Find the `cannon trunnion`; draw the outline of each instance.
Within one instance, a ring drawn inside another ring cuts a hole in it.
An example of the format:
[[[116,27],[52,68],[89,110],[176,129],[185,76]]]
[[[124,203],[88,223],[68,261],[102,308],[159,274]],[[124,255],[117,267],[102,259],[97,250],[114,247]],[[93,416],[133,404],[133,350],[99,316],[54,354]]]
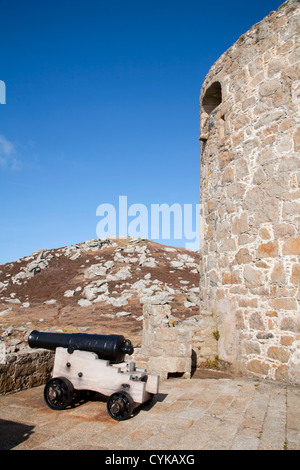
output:
[[[112,418],[119,421],[129,418],[136,407],[150,400],[158,392],[159,384],[159,375],[148,374],[145,369],[137,368],[134,362],[124,362],[125,355],[134,353],[131,342],[120,335],[98,335],[53,333],[33,331],[28,338],[29,347],[34,347],[55,350],[55,357],[52,377],[47,383],[44,390],[44,398],[46,403],[51,409],[60,410],[70,405],[77,391],[93,391],[109,397],[107,403],[107,411]]]

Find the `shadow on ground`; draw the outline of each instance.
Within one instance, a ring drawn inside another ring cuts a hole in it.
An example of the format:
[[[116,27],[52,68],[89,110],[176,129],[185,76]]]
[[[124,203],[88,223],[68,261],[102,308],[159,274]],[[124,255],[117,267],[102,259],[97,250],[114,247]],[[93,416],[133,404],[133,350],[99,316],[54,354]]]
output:
[[[16,422],[0,419],[0,450],[10,450],[12,449],[21,443],[27,440],[34,431],[33,430],[35,426],[31,426]]]

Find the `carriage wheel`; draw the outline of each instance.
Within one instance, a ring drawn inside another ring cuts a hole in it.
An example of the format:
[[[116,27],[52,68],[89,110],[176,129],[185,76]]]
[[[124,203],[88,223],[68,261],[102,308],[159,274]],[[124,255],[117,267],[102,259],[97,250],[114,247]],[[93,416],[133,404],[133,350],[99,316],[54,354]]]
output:
[[[130,395],[124,392],[116,392],[109,397],[107,404],[107,409],[110,416],[117,421],[121,421],[129,418],[132,412],[134,407],[134,403]]]
[[[71,402],[73,398],[74,394],[74,388],[72,384],[69,380],[64,377],[57,377],[49,380],[46,385],[44,391],[44,398],[47,405],[52,409],[57,410],[61,410],[67,407]]]

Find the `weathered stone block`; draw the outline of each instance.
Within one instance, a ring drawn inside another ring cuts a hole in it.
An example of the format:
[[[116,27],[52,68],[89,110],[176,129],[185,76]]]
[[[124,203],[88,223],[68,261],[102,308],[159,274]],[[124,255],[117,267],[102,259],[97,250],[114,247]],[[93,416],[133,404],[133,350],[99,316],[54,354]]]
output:
[[[172,357],[182,358],[183,357],[191,358],[192,350],[192,340],[190,343],[176,342],[170,343],[170,344],[166,352],[167,353]]]
[[[277,299],[272,299],[268,302],[271,308],[272,307],[273,309],[292,310],[296,310],[297,308],[297,301],[293,298],[279,298]]]
[[[287,365],[288,364],[280,364],[277,368],[275,372],[275,380],[283,382],[288,382],[289,380],[289,369]]]
[[[248,218],[246,213],[244,212],[240,217],[236,217],[233,219],[232,228],[232,234],[239,235],[239,234],[247,232],[249,229],[248,222]]]
[[[271,235],[268,229],[264,227],[262,227],[259,232],[260,237],[264,240],[269,240],[271,237]]]
[[[292,336],[282,335],[280,341],[280,343],[284,346],[292,346],[294,339],[294,337]]]
[[[228,188],[226,192],[227,194],[227,198],[242,199],[245,193],[246,189],[246,185],[243,183],[232,183]]]
[[[229,183],[234,181],[234,170],[230,167],[228,167],[224,170],[221,182],[222,184]]]
[[[267,70],[268,70],[268,75],[269,77],[273,77],[275,74],[280,72],[284,69],[285,63],[285,59],[283,58],[275,58],[269,62]]]
[[[220,281],[218,273],[214,270],[212,270],[209,275],[209,277],[211,285],[218,285],[218,284]]]
[[[265,222],[277,222],[279,214],[278,209],[278,203],[277,199],[267,196],[263,190],[257,187],[247,191],[243,204],[243,209],[247,211],[251,211],[255,213],[255,226],[259,226]]]
[[[223,169],[232,161],[233,157],[231,152],[227,151],[219,153],[218,158],[219,167],[221,170]]]
[[[15,379],[19,378],[21,376],[26,376],[33,375],[35,371],[35,365],[36,364],[28,362],[30,363],[21,364],[17,364],[15,368]]]
[[[250,251],[246,248],[241,248],[237,253],[235,256],[235,258],[238,264],[244,264],[249,263],[252,261],[252,257],[249,252]]]
[[[279,173],[284,172],[291,172],[296,171],[300,169],[300,158],[296,157],[285,157],[287,158],[282,158],[279,165],[278,170]],[[288,136],[287,136],[288,138],[290,137]]]
[[[292,273],[290,281],[293,283],[300,285],[300,264],[293,264],[292,269]]]
[[[241,281],[238,271],[231,271],[229,272],[224,272],[222,275],[222,284],[239,284]]]
[[[240,297],[238,301],[239,307],[250,308],[257,308],[258,306],[258,300],[257,298],[241,297]]]
[[[160,342],[169,341],[176,341],[178,338],[178,333],[177,328],[173,327],[172,328],[168,328],[164,327],[166,328],[160,328],[155,330],[153,336],[158,343]]]
[[[258,342],[250,340],[246,340],[243,342],[243,346],[244,352],[246,355],[254,354],[258,354],[258,356],[261,352],[261,349],[258,343]]]
[[[295,229],[293,225],[286,223],[279,223],[274,225],[274,234],[275,238],[280,240],[285,239],[292,238],[295,233]]]
[[[272,346],[268,348],[268,352],[267,353],[270,358],[277,360],[283,363],[287,363],[290,358],[290,353],[283,347]]]
[[[295,152],[300,152],[300,127],[298,127],[295,131],[293,135],[294,148]]]
[[[264,322],[263,324],[262,316],[259,312],[255,312],[250,316],[249,321],[250,328],[254,329],[255,330],[261,330],[265,329]]]
[[[297,313],[293,315],[289,314],[284,316],[281,321],[280,326],[281,330],[289,331],[292,332],[296,333],[300,333],[300,321],[299,314]]]
[[[257,359],[252,359],[247,365],[247,369],[251,372],[252,372],[261,376],[267,376],[269,372],[269,367],[268,363],[265,362]]]
[[[281,262],[276,262],[273,269],[271,273],[271,282],[273,283],[277,283],[281,284],[285,283],[286,279],[286,275],[283,263]]]
[[[235,241],[233,238],[229,238],[223,241],[222,242],[220,246],[220,251],[221,253],[230,251],[234,251],[236,250],[236,246]]]
[[[259,286],[263,285],[264,281],[264,276],[262,272],[260,270],[252,268],[251,266],[246,265],[243,272],[245,283],[247,287]]]
[[[296,383],[300,383],[300,352],[299,347],[296,352],[293,355],[290,361],[289,366],[289,379],[293,381],[292,382]]]
[[[299,255],[300,253],[300,237],[296,237],[290,239],[285,242],[284,243],[282,250],[282,254],[285,255]]]
[[[300,203],[296,201],[286,201],[283,203],[282,216],[283,218],[288,219],[295,217],[299,217],[300,211]]]

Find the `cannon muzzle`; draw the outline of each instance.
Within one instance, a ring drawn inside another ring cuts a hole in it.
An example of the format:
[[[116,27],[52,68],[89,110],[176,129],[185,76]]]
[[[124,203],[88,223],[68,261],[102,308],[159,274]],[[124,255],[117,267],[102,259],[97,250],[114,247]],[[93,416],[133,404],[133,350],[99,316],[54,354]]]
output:
[[[75,350],[79,350],[97,353],[99,358],[115,363],[119,363],[123,362],[126,354],[131,355],[134,350],[130,341],[121,335],[105,335],[95,334],[75,333],[67,334],[69,333],[40,332],[35,330],[30,333],[28,340],[28,345],[32,348],[40,348],[54,350],[58,347],[67,348],[69,353],[71,353]]]

